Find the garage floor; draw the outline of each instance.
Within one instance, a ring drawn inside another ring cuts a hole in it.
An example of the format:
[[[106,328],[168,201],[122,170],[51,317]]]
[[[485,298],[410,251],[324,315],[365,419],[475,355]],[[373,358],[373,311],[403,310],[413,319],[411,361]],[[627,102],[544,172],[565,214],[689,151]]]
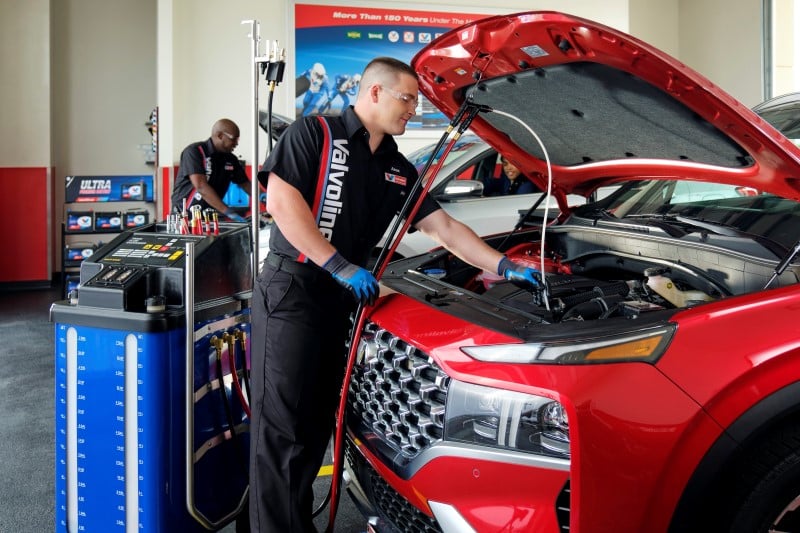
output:
[[[59,297],[60,291],[38,290],[26,292],[0,292],[0,419],[0,531],[34,533],[54,531],[54,455],[53,330],[48,318],[49,305]]]
[[[54,364],[54,342],[53,325],[49,320],[49,310],[52,303],[62,298],[60,288],[28,291],[0,291],[0,532],[39,533],[54,531]],[[365,530],[365,522],[346,494],[342,496],[335,532],[340,533],[356,533]],[[315,485],[315,492],[323,497],[330,483],[330,477],[319,477]],[[327,507],[316,519],[318,529],[324,530],[328,512]],[[231,525],[221,530],[226,533],[234,533],[235,527]]]

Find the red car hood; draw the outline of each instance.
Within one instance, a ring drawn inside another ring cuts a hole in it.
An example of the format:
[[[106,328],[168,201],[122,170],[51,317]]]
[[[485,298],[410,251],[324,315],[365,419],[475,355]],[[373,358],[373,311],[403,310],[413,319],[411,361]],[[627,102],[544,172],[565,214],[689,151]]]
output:
[[[595,22],[556,12],[530,12],[486,18],[450,31],[420,51],[411,62],[419,76],[421,93],[452,119],[466,99],[485,107],[472,122],[471,129],[513,162],[542,189],[547,188],[547,158],[551,163],[554,194],[563,201],[565,193],[587,193],[598,186],[633,178],[677,178],[713,181],[751,187],[800,201],[800,150],[759,116],[688,66],[634,37]]]

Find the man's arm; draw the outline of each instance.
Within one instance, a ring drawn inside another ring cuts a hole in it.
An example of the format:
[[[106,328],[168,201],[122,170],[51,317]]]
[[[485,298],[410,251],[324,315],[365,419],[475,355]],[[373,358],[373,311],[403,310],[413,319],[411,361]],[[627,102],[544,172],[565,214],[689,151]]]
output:
[[[497,272],[499,262],[505,256],[489,246],[470,228],[452,217],[442,209],[438,209],[414,225],[417,228],[461,259],[474,266],[492,272]]]
[[[416,227],[435,240],[458,257],[474,266],[501,275],[506,279],[525,289],[532,289],[541,286],[541,274],[536,270],[514,262],[510,260],[504,255],[490,247],[469,227],[454,219],[442,209],[438,209],[417,223]]]
[[[329,272],[336,281],[351,292],[356,300],[362,303],[372,304],[379,293],[379,286],[373,275],[363,268],[348,262],[320,233],[310,209],[299,190],[282,179],[274,173],[270,173],[267,186],[267,209],[283,235],[298,251]]]
[[[243,221],[242,217],[235,213],[228,213],[229,208],[222,200],[213,188],[208,183],[206,176],[203,174],[191,174],[189,178],[195,189],[209,205],[215,209],[220,213],[236,221]]]
[[[300,252],[316,264],[322,266],[337,250],[323,237],[318,228],[310,209],[299,190],[285,181],[274,173],[270,173],[267,185],[267,203],[266,208],[286,239]]]

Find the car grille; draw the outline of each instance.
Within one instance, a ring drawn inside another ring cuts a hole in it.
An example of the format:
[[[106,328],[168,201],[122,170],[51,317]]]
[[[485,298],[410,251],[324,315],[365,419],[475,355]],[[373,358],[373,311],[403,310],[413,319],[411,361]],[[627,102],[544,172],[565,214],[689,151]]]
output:
[[[568,479],[556,500],[556,514],[559,527],[559,531],[564,532],[570,531],[571,495],[570,482]]]
[[[377,473],[373,471],[371,477],[374,503],[393,525],[402,526],[401,530],[407,533],[437,533],[442,532],[435,521],[414,507],[389,486]]]
[[[406,533],[441,533],[441,529],[435,520],[416,508],[396,491],[356,452],[352,448],[352,444],[348,439],[345,443],[345,455],[346,459],[359,475],[368,478],[368,483],[364,483],[365,479],[360,479],[363,488],[368,488],[370,495],[370,500],[385,521],[396,531]]]
[[[446,397],[450,379],[436,364],[431,357],[387,331],[370,322],[364,327],[359,346],[359,361],[354,367],[348,391],[348,400],[351,411],[362,423],[362,427],[367,426],[383,441],[408,459],[415,457],[425,449],[442,440]]]

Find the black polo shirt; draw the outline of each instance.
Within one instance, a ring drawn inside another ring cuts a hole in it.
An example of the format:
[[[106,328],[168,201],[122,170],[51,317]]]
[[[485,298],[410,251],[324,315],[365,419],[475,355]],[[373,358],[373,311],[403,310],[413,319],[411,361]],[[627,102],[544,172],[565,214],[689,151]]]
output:
[[[193,143],[186,147],[181,154],[179,169],[175,179],[173,190],[171,197],[173,209],[178,211],[182,209],[183,198],[187,200],[187,207],[199,203],[203,209],[210,207],[198,193],[188,177],[192,174],[201,174],[205,175],[209,184],[220,198],[224,197],[228,190],[230,183],[244,184],[249,182],[244,169],[237,157],[231,153],[216,151],[213,145],[212,139],[210,138],[205,141]]]
[[[398,151],[396,142],[391,136],[385,135],[375,154],[371,153],[368,142],[369,134],[351,106],[338,116],[315,116],[302,118],[295,122],[284,132],[267,158],[258,176],[263,184],[270,170],[298,189],[311,209],[321,233],[347,260],[359,265],[365,265],[370,252],[378,243],[396,214],[398,214],[419,177],[415,167]],[[287,241],[277,225],[271,231],[269,246],[272,252],[301,261],[308,261]],[[414,220],[419,221],[440,207],[436,201],[426,195]]]

